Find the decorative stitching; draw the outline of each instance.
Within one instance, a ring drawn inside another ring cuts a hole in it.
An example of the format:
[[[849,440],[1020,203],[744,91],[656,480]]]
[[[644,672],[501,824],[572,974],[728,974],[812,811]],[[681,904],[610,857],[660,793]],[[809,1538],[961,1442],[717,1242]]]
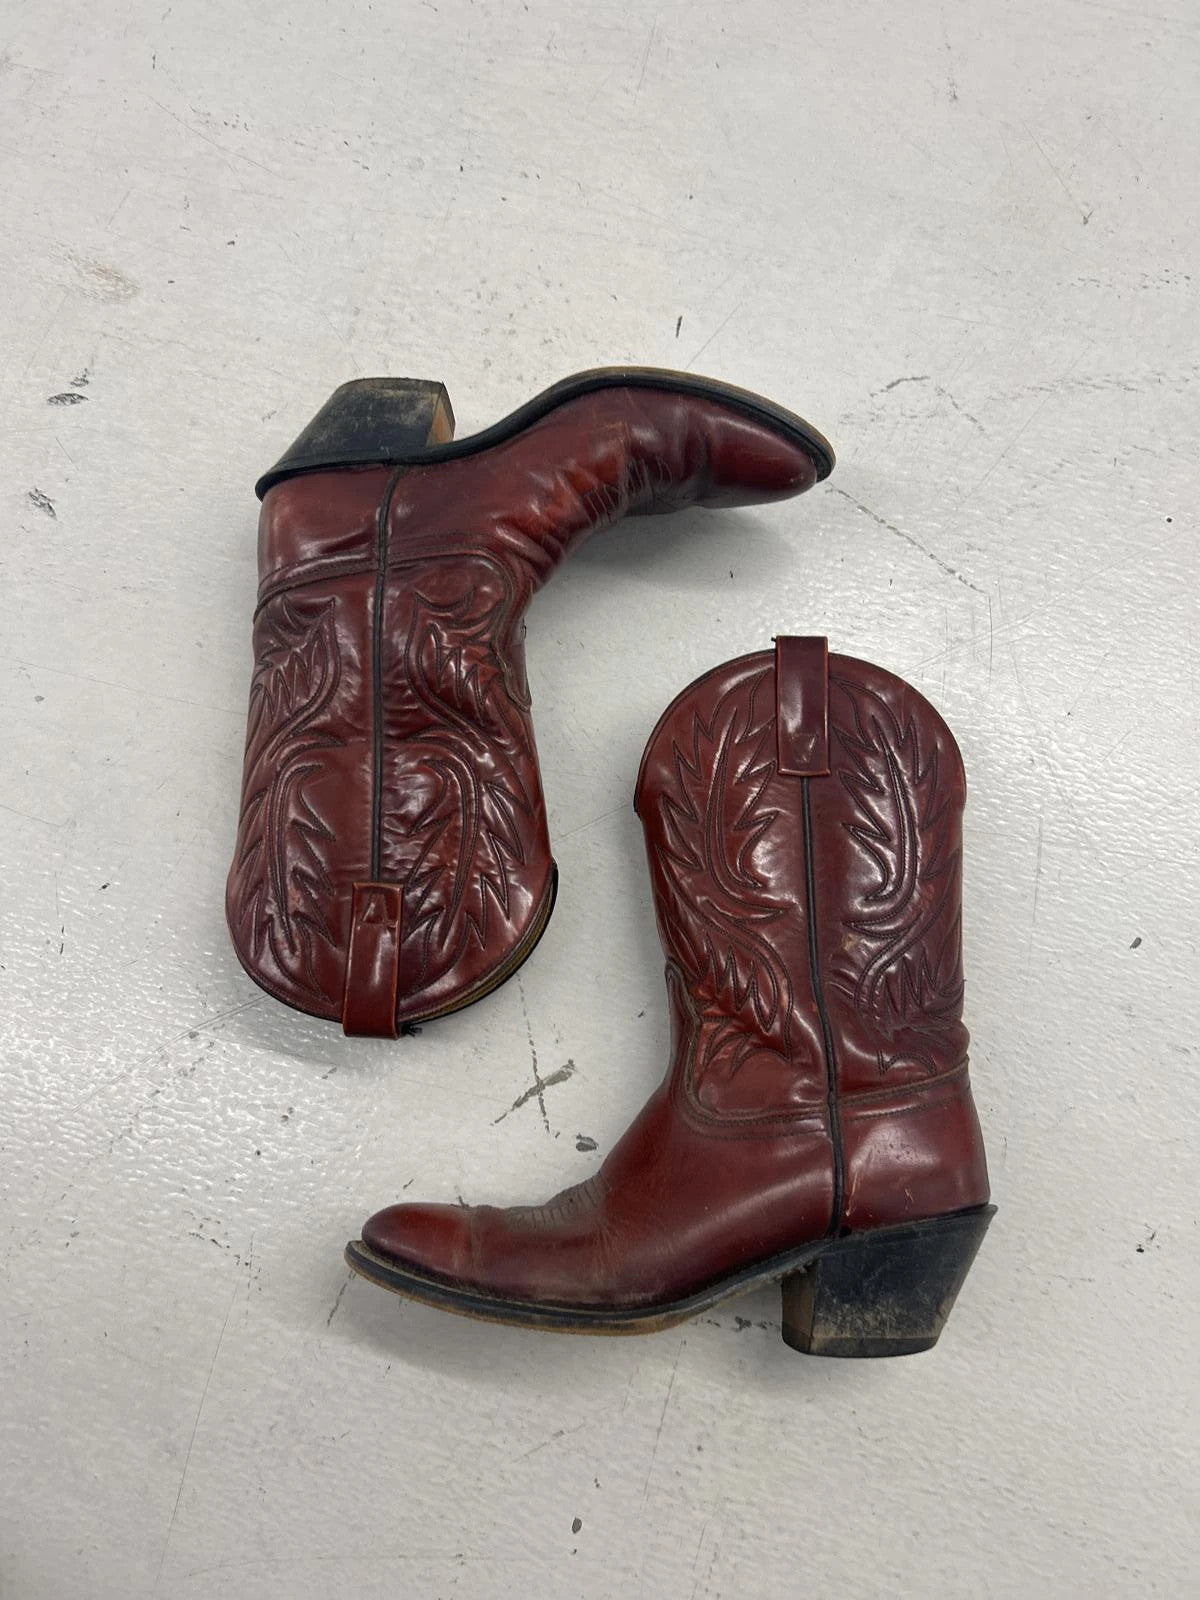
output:
[[[418,994],[450,969],[473,942],[486,949],[494,916],[508,923],[512,915],[511,867],[527,863],[527,841],[536,803],[524,775],[535,763],[529,696],[503,646],[514,626],[518,598],[515,581],[503,564],[475,551],[465,572],[468,580],[450,601],[436,596],[428,563],[421,563],[425,586],[415,589],[400,664],[405,686],[424,718],[404,736],[414,776],[420,770],[433,779],[431,796],[416,816],[402,823],[393,812],[387,823],[393,846],[399,837],[412,846],[404,875],[410,995]],[[459,567],[463,558],[457,554],[433,565],[435,571]]]
[[[836,775],[853,804],[855,819],[844,824],[876,881],[860,894],[857,909],[843,919],[849,937],[831,967],[831,982],[851,1003],[868,1033],[884,1038],[875,1051],[880,1077],[907,1063],[935,1077],[946,1031],[961,1019],[963,987],[958,879],[961,858],[955,831],[954,787],[941,775],[942,751],[935,739],[924,750],[915,715],[902,723],[880,694],[839,674],[830,677],[844,698],[831,730],[844,758]],[[865,949],[870,953],[854,970],[846,952]]]
[[[775,923],[794,912],[791,902],[770,898],[768,883],[754,866],[755,853],[779,817],[777,809],[764,804],[764,794],[776,771],[773,682],[769,661],[722,694],[708,718],[694,710],[688,736],[671,741],[674,782],[657,797],[659,831],[653,847],[662,904],[660,921],[672,960],[681,975],[693,1024],[684,1078],[691,1113],[706,1123],[716,1119],[702,1101],[705,1083],[734,1080],[752,1056],[770,1052],[784,1069],[799,1064],[794,1053],[802,1047],[792,1028],[795,1002],[792,981],[769,933]],[[781,1119],[789,1123],[814,1115],[810,1106],[764,1118],[760,1113],[720,1112],[742,1128]]]
[[[333,891],[318,844],[337,843],[330,825],[317,812],[304,788],[324,768],[320,753],[343,745],[343,740],[314,726],[336,697],[341,671],[332,599],[310,607],[283,598],[272,621],[263,619],[263,639],[251,684],[244,791],[235,858],[236,891],[231,899],[232,921],[248,932],[247,950],[254,959],[267,949],[276,968],[309,995],[327,1003],[333,998],[316,977],[313,948],[318,940],[332,946],[336,943],[323,909]]]

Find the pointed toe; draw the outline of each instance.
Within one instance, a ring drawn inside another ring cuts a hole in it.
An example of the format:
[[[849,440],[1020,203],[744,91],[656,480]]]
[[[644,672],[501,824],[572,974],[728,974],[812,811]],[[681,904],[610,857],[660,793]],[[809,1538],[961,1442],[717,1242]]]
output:
[[[456,1279],[468,1276],[474,1255],[470,1209],[459,1206],[411,1203],[390,1206],[370,1217],[362,1227],[362,1241],[372,1252],[406,1270],[442,1279]]]

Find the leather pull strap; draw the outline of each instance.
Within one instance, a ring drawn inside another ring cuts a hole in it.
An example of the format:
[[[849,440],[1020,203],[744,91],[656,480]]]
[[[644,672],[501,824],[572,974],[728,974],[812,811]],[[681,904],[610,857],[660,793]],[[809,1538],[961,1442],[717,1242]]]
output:
[[[401,942],[402,891],[399,885],[366,882],[354,884],[351,929],[343,999],[342,1024],[345,1035],[397,1038],[396,1016]]]
[[[828,645],[825,637],[779,636],[776,640],[776,678],[778,770],[781,774],[804,777],[826,775],[829,771],[828,716]]]

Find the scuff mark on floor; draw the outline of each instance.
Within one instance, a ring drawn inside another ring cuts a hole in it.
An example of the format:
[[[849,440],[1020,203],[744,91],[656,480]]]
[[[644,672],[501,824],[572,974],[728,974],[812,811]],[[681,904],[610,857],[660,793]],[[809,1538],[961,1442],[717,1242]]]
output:
[[[327,1328],[331,1326],[332,1322],[340,1307],[343,1298],[354,1276],[352,1271],[347,1274],[346,1279],[339,1290],[336,1296],[327,1318]]]
[[[910,375],[900,377],[891,381],[875,393],[887,393],[899,386],[909,383],[921,383],[930,381],[930,375]]]
[[[515,1099],[509,1108],[494,1119],[493,1125],[498,1123],[536,1097],[542,1110],[543,1119],[549,1132],[549,1124],[543,1097],[546,1089],[567,1081],[573,1076],[576,1069],[574,1061],[570,1059],[561,1067],[543,1078],[538,1072],[535,1055],[533,1066],[535,1077],[535,1083]],[[577,1148],[586,1149],[596,1149],[595,1142],[581,1138],[582,1143],[577,1143]]]
[[[972,591],[986,597],[986,592],[959,571],[921,543],[912,535],[884,518],[850,494],[835,486],[831,486],[831,492],[839,495],[875,523],[916,549],[944,573]]]

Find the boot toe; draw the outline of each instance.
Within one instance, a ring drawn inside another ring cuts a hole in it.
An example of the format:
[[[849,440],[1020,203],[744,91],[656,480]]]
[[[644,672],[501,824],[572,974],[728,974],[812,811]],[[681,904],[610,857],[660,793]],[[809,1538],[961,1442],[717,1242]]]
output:
[[[400,1266],[417,1273],[450,1280],[469,1280],[475,1276],[476,1254],[471,1210],[460,1206],[411,1203],[390,1206],[371,1216],[362,1228],[363,1243],[375,1253]]]

